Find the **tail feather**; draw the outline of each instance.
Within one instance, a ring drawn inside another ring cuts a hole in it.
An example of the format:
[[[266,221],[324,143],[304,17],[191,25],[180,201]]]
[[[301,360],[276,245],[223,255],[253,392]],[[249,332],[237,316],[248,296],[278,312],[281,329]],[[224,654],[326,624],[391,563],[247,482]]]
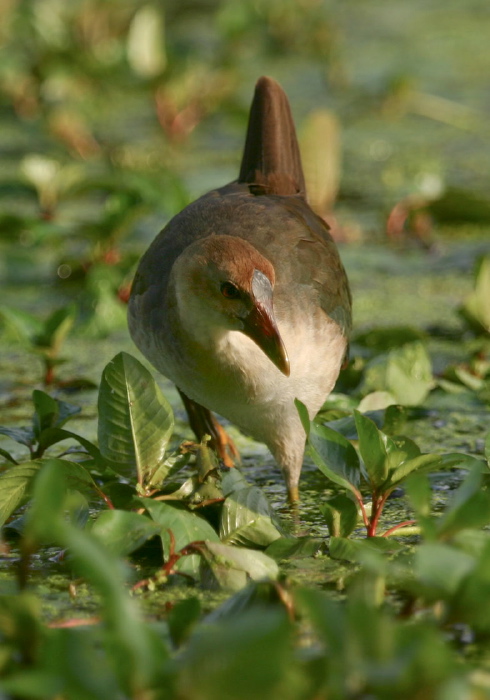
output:
[[[277,82],[268,77],[261,77],[257,83],[251,108],[245,145],[238,182],[257,188],[257,193],[284,195],[301,195],[306,198],[306,189],[299,148],[294,124],[287,96]]]

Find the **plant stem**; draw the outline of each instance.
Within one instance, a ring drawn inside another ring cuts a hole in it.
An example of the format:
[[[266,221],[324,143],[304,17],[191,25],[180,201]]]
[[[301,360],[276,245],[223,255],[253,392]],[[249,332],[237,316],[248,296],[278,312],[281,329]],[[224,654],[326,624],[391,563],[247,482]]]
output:
[[[372,502],[373,504],[371,516],[369,523],[367,532],[367,536],[370,537],[376,536],[376,533],[379,520],[382,511],[390,492],[385,492],[382,496],[378,497],[375,491],[372,497]]]
[[[409,520],[402,522],[392,527],[386,531],[380,536],[384,537],[388,537],[396,531],[401,528],[407,527],[416,523],[418,521],[414,520]]]

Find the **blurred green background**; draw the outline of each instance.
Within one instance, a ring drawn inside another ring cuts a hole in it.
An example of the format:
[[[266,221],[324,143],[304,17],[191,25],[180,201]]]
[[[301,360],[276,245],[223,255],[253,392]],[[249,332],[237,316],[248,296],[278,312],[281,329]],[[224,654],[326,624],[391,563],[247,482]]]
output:
[[[4,291],[2,303],[46,316],[64,304],[76,301],[76,325],[89,337],[99,338],[125,328],[125,303],[137,258],[168,219],[201,193],[236,178],[254,83],[263,73],[277,79],[288,93],[300,136],[311,202],[331,225],[335,238],[346,245],[343,252],[356,296],[356,319],[361,325],[368,323],[377,307],[376,322],[398,322],[398,308],[385,308],[387,287],[373,288],[375,270],[400,274],[410,263],[405,251],[427,251],[424,275],[439,264],[439,277],[450,265],[465,278],[451,296],[449,281],[444,289],[447,311],[417,309],[420,324],[451,313],[471,287],[471,274],[476,258],[489,249],[490,201],[488,194],[489,135],[490,6],[486,0],[376,1],[276,0],[188,0],[160,2],[126,0],[5,0],[0,5],[0,273]],[[17,333],[38,337],[42,329],[10,314]],[[382,257],[385,243],[404,255]],[[449,241],[453,258],[439,256]],[[356,279],[363,269],[370,279]],[[413,322],[411,310],[404,322]]]
[[[390,209],[408,196],[443,202],[431,215],[443,223],[488,223],[488,97],[490,8],[486,0],[413,2],[289,0],[145,2],[132,0],[3,0],[0,9],[0,223],[3,243],[30,250],[41,242],[60,244],[63,255],[98,255],[129,234],[145,240],[171,215],[197,195],[236,176],[249,105],[255,80],[264,73],[277,78],[288,93],[304,143],[313,138],[331,159],[327,198],[337,196],[342,237],[382,236]],[[318,127],[307,120],[312,109],[325,109],[331,120]],[[456,189],[457,202],[444,201],[444,194]]]

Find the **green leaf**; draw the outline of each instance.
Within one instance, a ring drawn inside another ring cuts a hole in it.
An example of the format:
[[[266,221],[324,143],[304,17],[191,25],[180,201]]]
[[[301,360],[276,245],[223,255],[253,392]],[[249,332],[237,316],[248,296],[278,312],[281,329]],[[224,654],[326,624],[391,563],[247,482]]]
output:
[[[109,550],[120,556],[125,556],[137,550],[149,539],[161,532],[162,527],[147,517],[137,513],[114,509],[102,512],[92,525],[91,532],[104,543]]]
[[[297,686],[305,687],[297,676],[297,664],[293,655],[294,627],[282,608],[268,609],[263,606],[258,606],[243,615],[238,615],[204,627],[199,634],[193,635],[186,646],[183,657],[184,667],[179,679],[179,691],[182,698],[195,698],[223,700],[249,700],[253,698],[268,700],[307,697]]]
[[[38,390],[34,390],[32,396],[35,412],[33,420],[34,432],[38,441],[42,441],[42,432],[54,427],[60,428],[72,417],[80,412],[80,408],[52,397],[45,392]]]
[[[223,495],[226,497],[241,489],[246,489],[250,487],[249,483],[237,467],[231,469],[227,469],[222,473],[221,484]]]
[[[392,326],[388,327],[378,327],[365,332],[359,333],[354,336],[353,341],[356,345],[360,345],[370,350],[374,353],[384,353],[388,350],[402,347],[410,343],[424,340],[425,334],[418,328],[407,326]]]
[[[39,446],[43,451],[52,445],[67,439],[72,439],[79,443],[87,452],[96,461],[98,465],[104,465],[104,461],[101,456],[98,448],[91,442],[75,433],[57,427],[52,428],[47,428],[42,431],[39,441]]]
[[[415,554],[415,574],[424,584],[430,588],[430,594],[439,595],[443,593],[447,595],[454,595],[465,577],[474,569],[476,562],[475,558],[467,554],[445,544],[432,542],[420,544]]]
[[[329,554],[333,559],[346,560],[352,562],[358,562],[362,563],[370,557],[383,553],[391,553],[396,552],[402,549],[402,545],[391,538],[381,537],[370,537],[364,540],[357,540],[340,537],[331,537],[329,544]]]
[[[310,558],[316,555],[323,548],[324,544],[323,540],[307,536],[301,537],[282,537],[274,541],[266,548],[265,553],[277,561],[288,559]]]
[[[130,598],[124,584],[127,573],[126,567],[94,536],[78,529],[59,519],[52,533],[53,541],[69,551],[71,564],[77,574],[89,582],[101,597],[101,611],[104,621],[104,646],[110,651],[109,656],[113,670],[122,686],[124,697],[138,697],[150,687],[155,687],[162,683],[163,670],[168,654],[166,647],[141,616],[134,600]]]
[[[387,482],[384,486],[384,490],[390,489],[400,483],[410,474],[415,471],[434,471],[445,468],[450,468],[458,466],[463,467],[468,467],[476,461],[473,457],[459,453],[449,453],[440,455],[436,454],[421,454],[404,462],[398,467],[392,470],[390,474]]]
[[[455,493],[452,499],[441,518],[437,520],[437,533],[439,538],[447,539],[459,531],[469,528],[482,528],[490,523],[490,495],[487,491],[482,489],[483,464],[474,459],[475,464]]]
[[[363,393],[368,393],[372,391],[387,391],[393,396],[398,404],[408,406],[422,404],[434,384],[430,358],[423,343],[419,342],[413,342],[371,360],[366,366],[363,384]]]
[[[43,460],[33,482],[32,499],[26,514],[24,533],[24,543],[28,550],[41,544],[50,544],[55,542],[62,519],[67,483],[63,470],[58,467],[61,460],[48,459]]]
[[[356,491],[360,480],[360,466],[359,459],[355,450],[351,443],[339,433],[326,426],[322,426],[312,422],[308,444],[309,452],[313,460],[322,473],[333,482],[352,491]]]
[[[152,519],[161,526],[160,535],[163,547],[165,559],[168,560],[170,549],[170,536],[168,531],[171,531],[175,539],[175,551],[177,552],[192,542],[206,540],[219,542],[219,537],[209,523],[198,515],[183,508],[178,505],[155,501],[149,498],[140,498],[139,501],[147,511]],[[198,554],[193,554],[184,557],[177,562],[176,569],[198,579],[199,573],[200,559]]]
[[[0,426],[0,435],[4,435],[10,438],[18,443],[28,447],[30,447],[34,441],[34,434],[31,428],[11,428]]]
[[[12,308],[2,306],[0,309],[0,316],[9,327],[13,329],[16,334],[18,339],[22,341],[27,345],[31,345],[35,336],[41,332],[43,325],[41,320],[29,313]]]
[[[44,321],[40,332],[33,337],[33,342],[36,347],[49,350],[49,356],[55,357],[58,353],[62,344],[74,323],[76,312],[76,308],[73,304],[56,310]]]
[[[480,260],[477,267],[474,290],[470,294],[465,300],[462,306],[458,310],[461,316],[465,319],[472,329],[478,333],[490,333],[490,256],[488,255]]]
[[[2,526],[14,511],[19,507],[27,493],[33,479],[38,472],[41,466],[41,462],[27,462],[10,468],[0,476],[0,526]]]
[[[220,538],[224,543],[253,547],[265,547],[275,540],[281,537],[281,533],[274,522],[274,514],[265,496],[258,487],[251,486],[239,490],[227,497],[222,507],[220,526]]]
[[[308,411],[306,407],[299,399],[295,399],[294,402],[296,407],[303,427],[308,438],[310,431],[310,419]]]
[[[192,631],[199,619],[201,614],[201,605],[197,597],[191,597],[184,600],[178,601],[171,609],[167,617],[167,621],[171,638],[174,646],[179,647],[188,639]]]
[[[347,538],[353,531],[357,525],[358,517],[357,505],[347,496],[343,494],[339,494],[325,503],[319,505],[319,509],[326,521],[330,536],[333,537],[342,537]]]
[[[389,443],[389,438],[379,431],[374,422],[369,418],[363,415],[358,411],[354,411],[354,415],[359,439],[359,450],[363,460],[369,478],[370,484],[373,489],[378,489],[386,478],[388,473],[388,462],[387,447]]]
[[[11,454],[11,453],[6,450],[2,448],[0,448],[0,456],[12,464],[16,465],[18,463]]]
[[[136,471],[139,484],[151,481],[157,470],[160,478],[164,478],[165,451],[173,429],[173,415],[169,404],[163,396],[148,370],[133,357],[125,353],[119,353],[104,369],[99,393],[98,404],[99,417],[98,430],[99,446],[102,456],[110,462],[113,469],[121,475],[130,476]]]
[[[238,548],[223,543],[205,542],[205,548],[202,552],[201,571],[201,583],[207,588],[216,589],[239,590],[248,584],[250,579],[257,581],[267,579],[277,579],[279,572],[279,568],[276,562],[264,553],[242,547]]]

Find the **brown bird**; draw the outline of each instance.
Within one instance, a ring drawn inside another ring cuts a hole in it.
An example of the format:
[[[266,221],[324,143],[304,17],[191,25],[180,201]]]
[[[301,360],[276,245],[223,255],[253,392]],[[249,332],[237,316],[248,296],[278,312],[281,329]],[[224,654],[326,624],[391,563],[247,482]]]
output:
[[[331,392],[346,354],[351,320],[351,299],[347,277],[325,222],[308,207],[298,144],[287,98],[279,84],[264,76],[257,83],[250,114],[244,153],[238,180],[202,196],[173,218],[157,237],[142,258],[134,280],[129,305],[129,329],[134,342],[153,365],[177,385],[198,439],[208,432],[216,449],[229,467],[237,451],[210,411],[220,414],[269,447],[283,473],[291,502],[296,500],[306,438],[293,400],[300,398],[313,418]]]

